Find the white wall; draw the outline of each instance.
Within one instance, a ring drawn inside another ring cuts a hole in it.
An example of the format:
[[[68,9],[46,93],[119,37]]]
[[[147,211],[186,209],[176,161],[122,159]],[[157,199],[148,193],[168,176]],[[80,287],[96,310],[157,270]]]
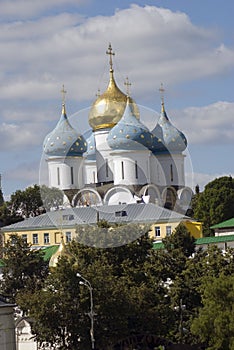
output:
[[[150,151],[146,150],[140,151],[132,151],[120,150],[118,151],[114,151],[110,154],[113,158],[114,168],[114,185],[138,185],[138,184],[142,185],[150,182],[150,164],[149,159],[150,155]]]
[[[49,181],[49,187],[56,187],[62,190],[69,189],[74,189],[83,187],[84,183],[83,174],[83,157],[68,157],[64,158],[62,157],[52,158],[52,157],[47,160],[48,161]],[[73,184],[72,181],[72,176],[71,172],[72,172],[71,168],[73,168]]]

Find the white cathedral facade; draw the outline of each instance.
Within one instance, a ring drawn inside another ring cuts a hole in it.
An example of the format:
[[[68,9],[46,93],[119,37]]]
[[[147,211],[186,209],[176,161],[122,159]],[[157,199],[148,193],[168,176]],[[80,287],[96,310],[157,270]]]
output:
[[[138,106],[128,93],[123,93],[115,82],[112,58],[113,54],[110,44],[107,53],[110,57],[110,77],[107,89],[97,97],[93,103],[89,112],[89,124],[91,128],[88,137],[81,135],[72,127],[66,114],[65,101],[63,101],[61,117],[53,131],[46,136],[43,147],[44,152],[48,166],[49,187],[57,187],[67,195],[72,206],[95,206],[124,204],[145,202],[152,203],[177,211],[186,210],[191,200],[192,190],[185,186],[184,152],[187,146],[187,140],[183,133],[173,125],[166,114],[163,97],[161,105],[161,114],[157,123],[151,132],[141,121]]]

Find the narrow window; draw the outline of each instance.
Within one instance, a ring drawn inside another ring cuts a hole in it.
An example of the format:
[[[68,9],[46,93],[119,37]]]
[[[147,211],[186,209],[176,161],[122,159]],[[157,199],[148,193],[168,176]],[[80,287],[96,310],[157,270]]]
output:
[[[22,234],[22,238],[26,243],[27,241],[27,234]]]
[[[155,226],[155,237],[160,237],[161,233],[160,231],[160,227],[159,226]]]
[[[49,244],[49,233],[44,233],[44,244]]]
[[[135,162],[135,176],[137,180],[138,178],[138,165],[136,160]]]
[[[171,227],[172,226],[166,226],[166,236],[170,236],[171,234],[171,230],[172,232]]]
[[[109,172],[108,161],[106,158],[105,163],[106,173],[106,177],[109,177]]]
[[[33,235],[33,244],[38,244],[38,234],[36,233],[34,234]]]
[[[72,242],[71,241],[71,232],[66,232],[66,243]]]
[[[170,168],[171,183],[172,181],[173,183],[173,166],[171,163]]]
[[[58,166],[57,168],[57,181],[59,187],[60,185],[60,170]]]
[[[124,179],[124,163],[122,160],[121,165],[122,175],[122,179]]]
[[[74,176],[73,167],[71,167],[71,183],[73,186],[74,182]]]
[[[95,183],[96,182],[95,171],[93,171],[93,183]]]

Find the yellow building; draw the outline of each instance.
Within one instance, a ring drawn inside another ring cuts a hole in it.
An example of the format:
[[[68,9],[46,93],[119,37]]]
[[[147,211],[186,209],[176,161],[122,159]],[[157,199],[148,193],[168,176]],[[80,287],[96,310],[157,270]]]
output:
[[[156,241],[160,241],[166,236],[171,235],[180,222],[183,222],[191,234],[196,238],[202,238],[202,224],[188,217],[178,213],[156,205],[152,203],[139,203],[137,204],[118,205],[97,207],[82,207],[72,208],[50,212],[34,217],[22,221],[2,228],[1,231],[4,236],[4,242],[8,241],[9,237],[16,234],[25,239],[30,244],[36,248],[54,245],[59,245],[61,241],[61,233],[62,233],[66,244],[76,237],[76,228],[80,225],[92,225],[96,224],[98,220],[104,220],[110,223],[117,224],[134,223],[151,224],[150,236]]]
[[[182,222],[193,237],[196,239],[203,237],[202,230],[202,223],[200,222],[195,221],[191,219],[185,219],[181,220],[178,220],[166,222],[160,222],[160,221],[152,225],[151,231],[149,233],[150,237],[156,241],[160,241],[164,238],[171,235],[179,224],[180,223]]]

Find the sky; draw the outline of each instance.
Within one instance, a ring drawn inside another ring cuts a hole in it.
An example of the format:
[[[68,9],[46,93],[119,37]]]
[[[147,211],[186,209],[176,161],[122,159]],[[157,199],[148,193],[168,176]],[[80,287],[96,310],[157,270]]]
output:
[[[0,98],[1,102],[0,119],[0,172],[2,176],[2,190],[6,200],[15,191],[40,182],[39,176],[43,141],[48,133],[52,131],[60,117],[62,100],[61,90],[64,83],[66,92],[66,110],[73,126],[82,133],[88,130],[88,112],[99,90],[104,93],[109,79],[109,57],[105,54],[110,42],[115,53],[113,60],[115,79],[121,90],[125,92],[124,80],[128,77],[131,84],[131,95],[142,110],[153,110],[155,117],[149,116],[145,113],[143,120],[150,129],[156,125],[161,102],[159,90],[161,82],[164,87],[165,108],[172,123],[186,135],[188,141],[186,177],[189,181],[193,176],[193,186],[199,184],[201,191],[206,184],[215,178],[225,175],[234,176],[234,92],[234,0],[157,0],[133,1],[121,0],[117,1],[101,0],[0,0]]]

